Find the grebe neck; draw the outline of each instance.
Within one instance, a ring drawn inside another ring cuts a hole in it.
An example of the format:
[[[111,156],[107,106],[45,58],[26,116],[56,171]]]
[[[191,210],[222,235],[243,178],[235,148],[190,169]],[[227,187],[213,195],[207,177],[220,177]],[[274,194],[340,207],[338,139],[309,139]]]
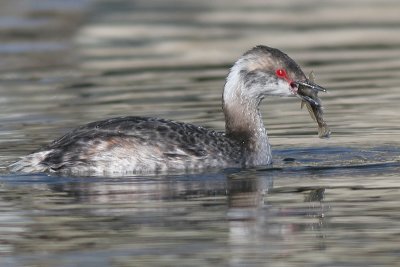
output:
[[[228,76],[223,95],[223,108],[225,119],[225,130],[227,137],[231,138],[237,141],[241,144],[246,166],[265,165],[271,163],[271,152],[266,129],[265,129],[261,114],[259,110],[259,105],[263,97],[262,95],[256,96],[248,93],[249,91],[244,82],[239,72],[235,71],[235,65]]]

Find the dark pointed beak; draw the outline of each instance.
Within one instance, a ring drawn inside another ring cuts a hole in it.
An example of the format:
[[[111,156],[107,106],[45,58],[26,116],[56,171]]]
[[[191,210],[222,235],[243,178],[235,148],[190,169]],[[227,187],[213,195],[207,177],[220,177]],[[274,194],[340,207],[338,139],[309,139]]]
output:
[[[303,86],[313,90],[316,92],[322,91],[323,92],[327,92],[327,90],[323,87],[319,85],[308,80],[304,81],[298,81],[292,82],[298,87]]]
[[[327,92],[327,90],[321,86],[313,82],[308,79],[304,80],[306,81],[296,81],[292,82],[293,86],[297,87],[296,96],[303,100],[304,101],[315,107],[319,107],[321,106],[320,102],[318,98],[318,92]]]
[[[300,99],[306,102],[307,102],[313,106],[317,107],[321,106],[319,105],[321,104],[312,98],[308,96],[301,95],[297,95]]]

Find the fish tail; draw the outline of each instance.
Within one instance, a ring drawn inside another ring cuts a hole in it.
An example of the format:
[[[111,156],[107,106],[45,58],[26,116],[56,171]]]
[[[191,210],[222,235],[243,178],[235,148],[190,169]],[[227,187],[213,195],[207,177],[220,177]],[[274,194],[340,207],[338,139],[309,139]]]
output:
[[[320,138],[329,138],[331,134],[331,131],[329,127],[326,123],[321,124],[323,125],[319,125],[318,130],[319,139]]]

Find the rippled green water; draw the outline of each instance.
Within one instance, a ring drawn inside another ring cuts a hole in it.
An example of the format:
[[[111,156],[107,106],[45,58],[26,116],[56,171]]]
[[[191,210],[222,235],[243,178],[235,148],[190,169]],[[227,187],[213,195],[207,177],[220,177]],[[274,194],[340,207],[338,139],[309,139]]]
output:
[[[223,1],[123,1],[4,0],[0,9],[0,176],[0,266],[397,266],[400,259],[400,181],[400,120],[398,104],[400,100],[400,22],[398,1]],[[246,170],[224,170],[188,175],[82,178],[8,174],[5,166],[77,125],[107,117],[129,115],[155,116],[199,124],[223,130],[224,126],[220,103],[221,92],[228,69],[243,52],[259,43],[283,49],[308,72],[314,70],[319,84],[329,88],[329,94],[322,95],[327,121],[333,132],[330,140],[318,139],[315,124],[296,99],[268,99],[263,103],[262,110],[273,147],[274,164],[271,168]]]

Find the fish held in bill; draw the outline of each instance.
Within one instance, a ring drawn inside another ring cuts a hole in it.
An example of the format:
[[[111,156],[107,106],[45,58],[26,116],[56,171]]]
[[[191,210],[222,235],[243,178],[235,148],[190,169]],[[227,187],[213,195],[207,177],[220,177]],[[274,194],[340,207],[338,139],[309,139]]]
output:
[[[315,83],[315,76],[312,71],[309,76],[308,81],[305,83],[298,82],[298,92],[301,99],[302,99],[301,104],[301,108],[306,106],[312,119],[317,122],[318,126],[318,133],[320,138],[329,138],[331,133],[330,128],[324,120],[323,115],[323,109],[322,104],[318,96],[318,92],[323,91],[321,92],[326,92],[326,89],[320,86]]]

